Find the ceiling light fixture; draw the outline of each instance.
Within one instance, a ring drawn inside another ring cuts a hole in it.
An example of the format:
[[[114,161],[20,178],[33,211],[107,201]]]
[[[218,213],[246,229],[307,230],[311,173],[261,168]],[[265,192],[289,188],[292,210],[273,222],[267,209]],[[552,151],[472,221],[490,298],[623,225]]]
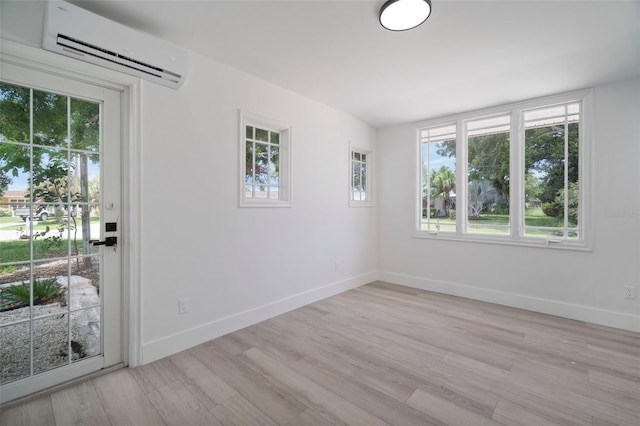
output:
[[[429,16],[431,12],[431,0],[389,0],[385,2],[380,11],[379,18],[380,24],[385,28],[392,31],[402,31],[411,29],[416,27],[423,23]]]

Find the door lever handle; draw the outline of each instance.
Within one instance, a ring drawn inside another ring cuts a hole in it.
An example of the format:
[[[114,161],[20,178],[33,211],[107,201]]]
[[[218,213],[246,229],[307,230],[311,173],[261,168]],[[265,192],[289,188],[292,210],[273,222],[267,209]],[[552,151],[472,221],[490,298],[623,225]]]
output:
[[[104,245],[108,247],[115,246],[117,243],[117,237],[113,236],[111,237],[106,237],[104,241],[92,240],[88,241],[94,246],[97,246]]]

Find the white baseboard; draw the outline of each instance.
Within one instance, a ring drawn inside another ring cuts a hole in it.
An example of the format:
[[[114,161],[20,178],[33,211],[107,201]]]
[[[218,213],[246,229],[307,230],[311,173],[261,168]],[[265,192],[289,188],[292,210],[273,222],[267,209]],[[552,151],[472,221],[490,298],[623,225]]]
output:
[[[414,288],[494,303],[577,320],[631,331],[640,333],[640,316],[562,302],[523,295],[480,288],[456,283],[430,279],[385,271],[378,271],[378,280]]]
[[[205,324],[143,344],[142,349],[142,365],[195,346],[205,342],[298,308],[377,280],[377,272],[374,271],[317,288],[229,316],[221,318]]]

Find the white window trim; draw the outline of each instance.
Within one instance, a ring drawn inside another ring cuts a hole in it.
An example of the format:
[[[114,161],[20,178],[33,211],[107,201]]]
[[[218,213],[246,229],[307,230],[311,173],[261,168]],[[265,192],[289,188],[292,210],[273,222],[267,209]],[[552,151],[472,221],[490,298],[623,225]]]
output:
[[[458,114],[417,123],[414,146],[414,197],[411,227],[411,236],[416,238],[536,247],[566,250],[593,251],[593,176],[594,166],[593,101],[593,89],[584,89],[525,101]],[[420,230],[422,198],[421,177],[421,152],[420,129],[456,124],[458,129],[456,147],[457,178],[456,183],[456,209],[462,211],[467,210],[467,151],[465,147],[466,133],[465,122],[485,117],[511,113],[510,157],[511,171],[510,201],[510,235],[500,236],[464,233],[467,228],[467,215],[456,215],[456,232],[432,232]],[[581,239],[575,240],[527,237],[523,235],[524,229],[522,210],[524,191],[522,172],[524,168],[523,111],[558,104],[568,103],[573,101],[581,101],[582,107],[580,114],[581,130],[579,144],[579,163]]]
[[[240,124],[239,135],[240,139],[239,148],[239,207],[244,208],[257,208],[264,207],[287,208],[291,207],[291,151],[292,129],[291,125],[280,121],[256,114],[240,110]],[[280,144],[279,195],[279,199],[258,199],[245,197],[245,177],[246,129],[247,125],[281,133],[280,134]]]
[[[374,150],[370,148],[365,148],[357,145],[350,141],[349,143],[348,160],[348,193],[349,207],[375,207],[375,179],[376,173],[375,169],[376,159]],[[363,201],[359,200],[352,200],[352,193],[353,164],[352,155],[354,151],[367,155],[367,162],[366,193],[367,199]]]

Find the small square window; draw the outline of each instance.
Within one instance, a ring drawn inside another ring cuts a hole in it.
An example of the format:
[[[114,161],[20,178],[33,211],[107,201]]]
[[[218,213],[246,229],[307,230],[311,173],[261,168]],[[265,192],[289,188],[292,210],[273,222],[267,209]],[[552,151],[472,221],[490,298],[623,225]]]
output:
[[[241,176],[240,207],[290,207],[290,144],[291,126],[271,119],[247,113],[241,113],[241,118],[243,133],[240,138],[241,152],[240,160]]]

